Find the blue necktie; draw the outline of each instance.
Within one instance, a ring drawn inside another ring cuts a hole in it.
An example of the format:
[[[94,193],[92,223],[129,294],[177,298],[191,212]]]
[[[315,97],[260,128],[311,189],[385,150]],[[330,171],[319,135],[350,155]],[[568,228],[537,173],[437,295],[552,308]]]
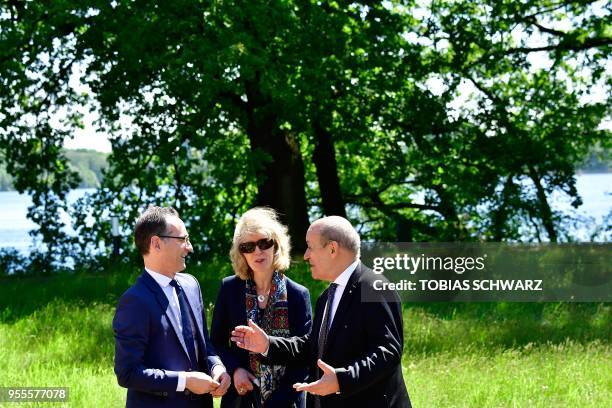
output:
[[[192,369],[197,369],[198,365],[196,355],[194,331],[195,325],[192,319],[190,307],[186,299],[184,292],[176,280],[171,280],[170,284],[175,289],[179,303],[181,317],[183,338],[186,345]]]

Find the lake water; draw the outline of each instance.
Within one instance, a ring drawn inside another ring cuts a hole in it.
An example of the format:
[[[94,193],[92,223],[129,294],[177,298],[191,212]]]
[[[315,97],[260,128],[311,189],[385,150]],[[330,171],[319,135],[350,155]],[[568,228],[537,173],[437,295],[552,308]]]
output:
[[[571,207],[568,200],[560,194],[553,197],[553,204],[555,208],[569,214],[586,217],[593,217],[596,225],[601,223],[604,217],[612,211],[612,172],[603,174],[582,174],[577,176],[577,189],[583,200],[583,205],[576,210]],[[37,226],[26,218],[27,208],[32,204],[29,195],[22,195],[15,192],[0,192],[0,248],[13,247],[23,253],[28,253],[32,240],[28,232]],[[71,204],[84,195],[96,191],[92,189],[78,189],[70,192],[67,199]],[[575,231],[577,236],[585,240],[589,232],[595,225],[591,222],[581,227],[579,231]],[[62,219],[67,226],[70,221],[65,214]]]
[[[0,248],[12,247],[25,254],[29,252],[29,248],[32,243],[32,239],[29,234],[29,231],[36,228],[35,224],[27,218],[27,210],[32,204],[31,196],[24,194],[20,194],[14,191],[2,191],[0,194]],[[93,193],[96,189],[78,189],[71,191],[68,195],[68,202],[73,203],[78,199],[89,193]],[[62,214],[60,218],[66,226],[70,227],[70,220],[67,214]],[[68,227],[68,232],[72,229]]]

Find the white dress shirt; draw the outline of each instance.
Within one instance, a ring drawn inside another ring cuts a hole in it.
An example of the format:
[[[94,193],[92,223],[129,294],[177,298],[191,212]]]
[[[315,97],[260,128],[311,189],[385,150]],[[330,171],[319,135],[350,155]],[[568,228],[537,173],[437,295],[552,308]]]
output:
[[[335,279],[333,283],[337,284],[336,290],[335,290],[333,302],[331,306],[329,322],[329,327],[331,327],[333,320],[344,291],[347,285],[349,280],[356,268],[360,261],[357,259],[351,264]],[[327,305],[324,309],[324,312],[327,308]],[[324,320],[325,316],[324,314],[323,318]]]
[[[172,279],[164,275],[153,271],[145,267],[146,272],[157,282],[168,299],[171,310],[175,315],[179,325],[179,329],[182,333],[182,325],[181,312],[177,295],[173,287],[169,285]],[[186,380],[186,372],[178,372],[178,382],[176,390],[178,392],[182,392],[185,390]]]

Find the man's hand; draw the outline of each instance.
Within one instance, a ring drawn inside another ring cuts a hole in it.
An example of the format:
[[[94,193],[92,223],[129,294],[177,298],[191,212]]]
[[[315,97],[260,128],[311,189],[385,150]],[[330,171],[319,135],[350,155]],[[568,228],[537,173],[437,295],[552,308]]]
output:
[[[210,376],[204,373],[200,372],[186,372],[186,389],[187,389],[196,394],[200,394],[209,393],[217,389],[220,385],[217,381],[213,380]]]
[[[248,326],[237,326],[231,333],[231,340],[236,343],[238,347],[257,353],[264,353],[269,348],[269,339],[265,332],[250,319],[248,321]]]
[[[234,382],[234,386],[236,389],[238,394],[242,396],[249,392],[253,390],[254,388],[252,381],[256,378],[252,373],[243,368],[239,367],[234,372],[233,378]]]
[[[317,381],[310,383],[297,383],[292,386],[297,391],[305,391],[315,395],[324,396],[336,393],[340,390],[336,374],[334,368],[319,359],[316,363],[323,372],[322,377]]]
[[[212,375],[213,373],[213,379],[220,384],[215,390],[211,391],[211,395],[216,398],[221,397],[226,393],[231,383],[231,379],[224,366],[218,364],[213,367]]]

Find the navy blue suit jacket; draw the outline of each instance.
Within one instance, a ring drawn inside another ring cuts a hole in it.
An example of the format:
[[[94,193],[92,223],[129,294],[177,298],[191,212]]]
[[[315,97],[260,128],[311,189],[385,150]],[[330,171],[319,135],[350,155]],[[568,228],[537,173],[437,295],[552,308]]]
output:
[[[115,371],[119,385],[128,388],[126,407],[212,407],[212,397],[208,394],[196,396],[187,392],[176,392],[178,381],[178,372],[190,370],[189,358],[177,318],[172,312],[167,298],[160,285],[145,270],[135,283],[119,299],[113,322],[113,329],[115,337]],[[175,278],[183,289],[196,320],[200,338],[204,340],[204,350],[200,350],[200,371],[210,374],[211,367],[222,363],[210,342],[207,330],[205,312],[199,282],[191,275],[179,272]]]
[[[245,303],[246,293],[245,281],[234,275],[223,279],[215,306],[211,328],[211,339],[226,367],[228,372],[232,376],[237,367],[241,367],[250,371],[248,352],[237,347],[230,339],[230,334],[234,327],[247,324]],[[312,311],[309,292],[306,288],[287,278],[287,287],[289,328],[291,336],[302,336],[310,332],[312,325]],[[293,402],[299,407],[303,407],[305,403],[304,394],[293,391],[292,385],[297,382],[304,382],[307,377],[308,370],[306,364],[296,364],[288,363],[284,376],[279,387],[269,398],[266,403],[266,408],[289,408]],[[222,407],[235,406],[241,406],[240,401],[235,401],[240,398],[233,384],[222,400]]]

